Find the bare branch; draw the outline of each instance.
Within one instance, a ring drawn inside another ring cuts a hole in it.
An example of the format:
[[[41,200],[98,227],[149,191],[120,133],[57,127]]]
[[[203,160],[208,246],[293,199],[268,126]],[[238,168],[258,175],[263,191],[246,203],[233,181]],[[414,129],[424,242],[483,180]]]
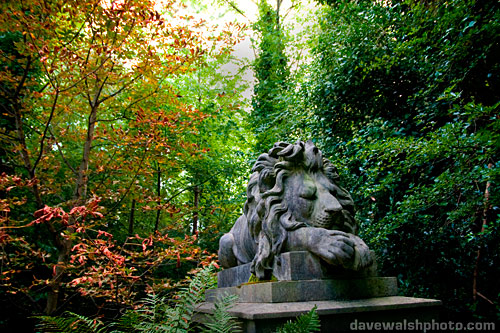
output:
[[[140,77],[143,75],[141,73],[133,78],[119,89],[113,93],[103,98],[97,102],[99,104],[117,95],[130,86]],[[102,87],[101,88],[102,90]]]
[[[126,197],[130,191],[130,190],[136,179],[147,154],[148,150],[148,143],[146,143],[144,149],[145,147],[144,152],[139,163],[138,162],[138,167],[132,179],[126,189],[125,194],[124,192],[122,196],[109,210],[109,211],[113,211],[114,210],[119,206],[120,206],[122,202]]]
[[[237,6],[234,2],[235,1],[227,0],[223,0],[224,4],[225,3],[235,11],[244,17],[248,19],[244,12],[240,9]]]
[[[78,37],[85,26],[85,25],[89,20],[97,7],[97,1],[96,4],[95,2],[91,11],[87,16],[81,26],[71,39],[66,43],[62,46],[65,47],[69,45]]]
[[[283,20],[285,19],[292,10],[299,6],[299,3],[295,3],[291,5],[287,10],[283,16]]]
[[[12,136],[6,133],[2,132],[0,132],[0,136],[4,136],[7,140],[17,141],[17,138],[14,136]]]
[[[13,95],[13,100],[16,101],[17,101],[17,96],[19,96],[21,90],[24,86],[24,84],[28,76],[29,71],[32,63],[32,59],[31,56],[28,56],[27,59],[27,63],[24,71],[23,76],[16,89],[16,90]]]
[[[485,296],[479,292],[477,292],[477,296],[479,296],[485,300],[492,305],[494,305],[494,302],[489,299]]]
[[[134,119],[124,116],[120,117],[111,119],[96,119],[96,122],[114,122],[120,120],[124,120],[133,121]]]
[[[68,167],[76,176],[77,172],[71,165],[67,160],[64,155],[60,147],[59,143],[54,135],[50,129],[49,128],[49,133],[50,133],[52,137],[55,141],[57,148],[58,151],[63,161]]]
[[[42,155],[43,155],[44,143],[51,121],[52,121],[55,110],[57,103],[59,92],[57,89],[55,94],[54,101],[52,105],[49,117],[45,126],[45,127],[40,143],[39,153],[37,158],[33,164],[31,172],[34,173],[35,168],[36,169],[37,165],[41,159]]]

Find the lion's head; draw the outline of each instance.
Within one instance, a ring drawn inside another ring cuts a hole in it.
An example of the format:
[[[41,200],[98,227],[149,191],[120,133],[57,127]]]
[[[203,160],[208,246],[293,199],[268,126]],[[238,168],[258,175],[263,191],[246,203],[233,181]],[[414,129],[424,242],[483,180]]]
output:
[[[336,169],[329,160],[323,158],[318,148],[310,140],[306,143],[299,141],[294,144],[279,142],[267,153],[261,154],[253,167],[247,190],[247,200],[244,207],[244,213],[247,219],[251,236],[258,245],[257,253],[252,264],[252,272],[259,278],[264,279],[266,270],[272,269],[274,257],[280,253],[286,241],[288,232],[299,228],[308,226],[343,231],[355,234],[357,227],[354,217],[354,203],[349,193],[338,184],[339,176]]]

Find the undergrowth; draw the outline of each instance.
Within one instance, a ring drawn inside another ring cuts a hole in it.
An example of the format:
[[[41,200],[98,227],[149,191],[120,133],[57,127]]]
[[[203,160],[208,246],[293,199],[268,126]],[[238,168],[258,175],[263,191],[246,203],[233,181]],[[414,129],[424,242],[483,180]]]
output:
[[[115,322],[105,324],[100,320],[87,317],[71,312],[65,312],[59,316],[38,316],[37,332],[106,333],[152,332],[183,333],[198,331],[205,333],[209,332],[224,333],[242,332],[234,316],[230,314],[229,309],[237,302],[237,296],[229,295],[218,299],[214,305],[214,313],[208,316],[207,321],[203,324],[195,323],[193,319],[196,305],[204,301],[204,296],[207,289],[215,288],[217,283],[214,266],[208,266],[193,277],[188,286],[180,290],[172,300],[165,297],[149,293],[146,298],[142,299],[137,309],[129,310]],[[315,306],[310,312],[300,316],[294,321],[290,321],[278,328],[277,333],[302,333],[319,331],[320,323]]]

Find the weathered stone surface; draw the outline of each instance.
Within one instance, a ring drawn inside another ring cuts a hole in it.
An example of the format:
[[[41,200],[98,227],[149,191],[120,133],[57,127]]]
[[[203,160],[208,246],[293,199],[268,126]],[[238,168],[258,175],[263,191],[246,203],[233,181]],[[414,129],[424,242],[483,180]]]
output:
[[[267,153],[261,155],[253,167],[247,190],[247,200],[244,207],[244,214],[239,217],[230,232],[221,237],[219,249],[219,261],[225,269],[251,263],[250,270],[258,279],[267,280],[273,275],[290,274],[301,274],[299,269],[287,272],[273,272],[274,259],[284,252],[297,251],[307,251],[319,257],[324,265],[360,272],[359,277],[373,263],[374,259],[366,244],[357,235],[357,223],[354,217],[354,203],[349,193],[339,185],[339,176],[336,169],[331,162],[323,158],[321,151],[310,141],[306,143],[299,141],[294,144],[279,142]]]
[[[250,284],[244,284],[237,287],[219,288],[206,291],[206,302],[213,302],[219,297],[230,294],[237,295],[239,303],[275,303],[298,302],[322,300],[357,299],[397,295],[397,282],[395,277],[370,277],[372,278],[329,280],[307,280],[271,282]]]
[[[307,251],[284,252],[275,259],[273,269],[273,274],[276,279],[280,281],[313,280],[319,279],[350,278],[371,277],[376,276],[376,264],[375,262],[363,270],[357,271],[348,270],[342,267],[327,265],[317,256]],[[218,273],[218,287],[220,288],[236,286],[248,282],[251,274],[251,264],[246,264],[223,270]]]
[[[392,296],[357,300],[338,300],[283,303],[237,303],[229,310],[230,314],[238,318],[244,331],[248,333],[257,332],[273,332],[276,327],[293,318],[309,311],[315,306],[320,319],[322,332],[345,331],[351,329],[354,322],[398,322],[418,320],[422,322],[430,321],[437,318],[441,304],[439,300],[415,298],[398,296]],[[214,303],[205,302],[198,306],[195,320],[203,322],[203,315],[207,313],[213,313]]]
[[[282,254],[277,258],[275,259],[273,267],[273,275],[280,281],[310,280],[315,279],[322,279],[329,275],[326,269],[321,263],[319,257],[315,256],[308,252],[304,251],[296,251],[294,252],[287,252]]]
[[[251,275],[251,263],[242,265],[223,270],[218,273],[218,287],[220,288],[236,286],[240,285],[244,283],[248,282]]]
[[[361,312],[418,308],[424,306],[438,306],[442,304],[440,300],[417,298],[398,296],[383,297],[355,300],[337,300],[281,303],[237,303],[230,309],[229,313],[240,318],[249,319],[270,319],[284,316],[291,317],[295,317],[309,311],[316,305],[318,315],[349,313],[357,313]],[[213,313],[214,304],[207,302],[199,305],[195,311],[206,313]]]
[[[280,281],[287,281],[306,280],[340,278],[349,278],[372,277],[377,275],[375,261],[369,266],[362,270],[355,271],[341,267],[328,265],[316,255],[306,251],[294,251],[283,253],[275,259],[273,267],[273,274],[276,279]],[[375,257],[374,252],[371,256]]]

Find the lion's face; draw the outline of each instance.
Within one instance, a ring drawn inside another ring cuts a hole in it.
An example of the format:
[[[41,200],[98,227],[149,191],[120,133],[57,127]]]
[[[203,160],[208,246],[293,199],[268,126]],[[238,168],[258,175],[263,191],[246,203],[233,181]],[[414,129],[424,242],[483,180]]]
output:
[[[323,172],[306,172],[302,170],[294,172],[287,177],[284,186],[285,191],[284,198],[290,211],[296,220],[304,222],[310,226],[315,227],[352,232],[354,227],[349,219],[345,217],[345,212],[342,205],[336,197],[341,189],[327,178]]]

